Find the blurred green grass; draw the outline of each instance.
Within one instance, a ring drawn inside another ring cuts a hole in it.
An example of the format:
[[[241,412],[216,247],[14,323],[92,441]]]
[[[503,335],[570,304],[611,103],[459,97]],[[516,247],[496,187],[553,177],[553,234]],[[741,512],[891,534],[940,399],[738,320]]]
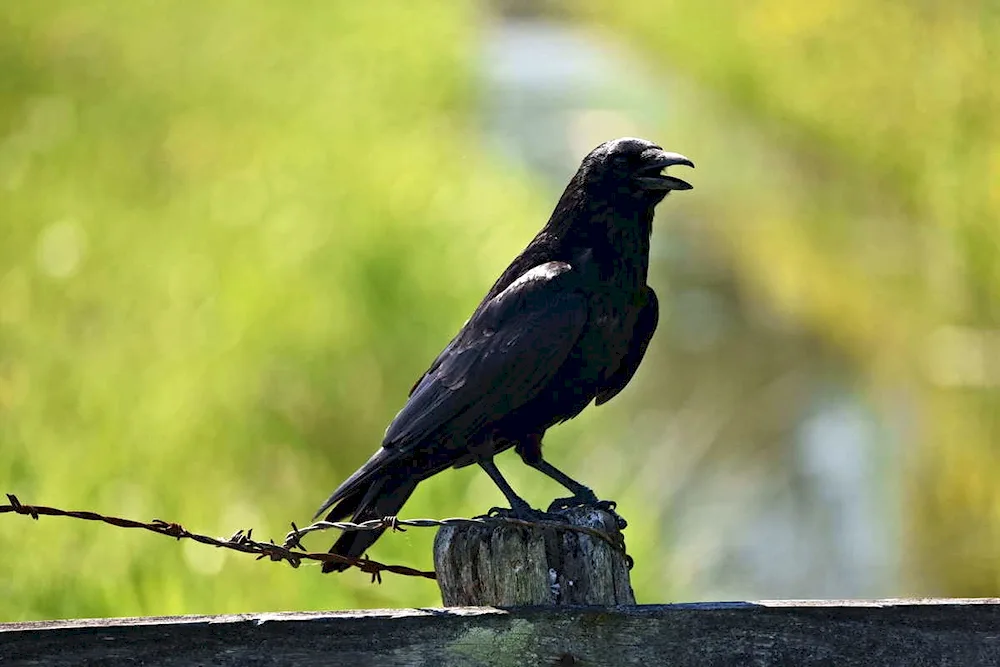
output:
[[[613,3],[596,0],[564,5],[588,23],[631,43],[663,68],[682,72],[758,123],[758,133],[796,155],[783,161],[752,148],[721,113],[687,122],[681,136],[699,146],[699,168],[714,169],[698,203],[709,235],[735,268],[743,290],[791,320],[805,324],[820,340],[845,351],[873,401],[898,418],[906,442],[898,466],[904,468],[904,565],[909,589],[947,595],[994,595],[1000,582],[1000,523],[997,519],[1000,429],[996,332],[1000,326],[1000,88],[996,84],[1000,38],[1000,5],[989,0],[972,0],[943,4],[833,0],[795,5],[773,0],[738,5],[720,0],[697,2]]]
[[[5,4],[0,22],[0,186],[3,190],[0,276],[0,481],[24,501],[181,522],[193,530],[219,534],[254,526],[259,536],[282,536],[291,520],[305,521],[330,490],[372,452],[409,386],[462,322],[461,317],[548,212],[520,176],[483,153],[469,118],[475,90],[472,71],[476,7],[469,2],[299,3],[292,9],[266,2],[175,3],[53,2]],[[19,524],[6,517],[0,535],[0,619],[433,604],[438,598],[433,583],[399,579],[378,588],[361,576],[331,578],[149,536],[61,520]],[[459,515],[468,477],[456,475],[407,506],[410,513],[436,516],[435,501]],[[377,556],[428,567],[429,549],[414,532],[396,538]]]

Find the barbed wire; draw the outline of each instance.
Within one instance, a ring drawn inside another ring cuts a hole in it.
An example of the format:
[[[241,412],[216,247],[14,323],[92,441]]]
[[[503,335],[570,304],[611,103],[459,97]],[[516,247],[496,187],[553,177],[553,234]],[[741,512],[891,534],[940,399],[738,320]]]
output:
[[[178,523],[156,519],[146,522],[81,510],[65,510],[44,506],[23,504],[15,495],[7,493],[8,505],[0,505],[0,514],[13,513],[28,516],[36,520],[41,516],[58,516],[99,522],[122,528],[136,528],[179,539],[188,539],[202,544],[256,555],[258,560],[266,558],[276,562],[283,561],[296,568],[305,560],[343,563],[370,574],[373,582],[381,583],[383,571],[405,576],[436,579],[435,571],[425,571],[402,565],[387,564],[364,557],[354,558],[337,554],[309,552],[301,544],[301,539],[309,533],[333,529],[344,531],[375,530],[389,530],[403,532],[409,527],[484,526],[502,523],[530,528],[540,528],[581,533],[604,541],[622,552],[630,569],[633,562],[625,551],[624,539],[619,532],[617,540],[594,528],[553,521],[530,521],[504,516],[489,516],[472,518],[420,519],[401,519],[389,517],[361,522],[319,521],[300,529],[293,523],[281,546],[273,541],[262,542],[252,539],[253,529],[239,530],[228,539],[212,537],[190,531]]]
[[[357,523],[338,521],[319,521],[299,529],[293,522],[292,529],[285,537],[284,546],[288,548],[300,547],[299,540],[304,536],[313,532],[332,529],[344,531],[375,530],[390,529],[394,531],[405,532],[406,527],[486,526],[501,523],[530,528],[539,528],[581,533],[602,540],[621,552],[631,568],[632,560],[625,550],[624,539],[619,531],[617,539],[602,531],[586,526],[581,526],[558,521],[549,521],[545,520],[531,521],[505,516],[486,516],[473,518],[417,519],[401,519],[392,516]]]
[[[238,531],[228,539],[215,538],[190,531],[177,523],[154,519],[150,523],[119,517],[103,515],[95,512],[63,510],[51,507],[22,504],[14,494],[6,494],[10,505],[0,505],[0,514],[11,512],[28,516],[36,520],[41,516],[59,516],[99,522],[122,528],[137,528],[179,539],[188,539],[211,546],[257,555],[257,560],[268,558],[273,561],[284,561],[296,568],[305,560],[345,563],[371,575],[373,582],[381,583],[382,571],[401,575],[436,579],[434,571],[424,571],[401,565],[386,564],[363,557],[354,558],[328,553],[316,553],[305,551],[296,551],[291,547],[276,544],[272,541],[264,542],[252,540],[252,529]]]

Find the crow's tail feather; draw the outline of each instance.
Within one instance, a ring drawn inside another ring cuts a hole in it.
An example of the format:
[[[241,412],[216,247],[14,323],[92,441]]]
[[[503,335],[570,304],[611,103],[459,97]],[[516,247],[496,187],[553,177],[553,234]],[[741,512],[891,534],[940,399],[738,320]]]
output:
[[[412,479],[383,476],[351,493],[336,504],[328,516],[328,520],[336,520],[351,514],[353,522],[359,522],[397,515],[416,487],[417,481]],[[379,530],[345,531],[330,549],[330,553],[356,558],[362,556],[368,548],[378,540],[386,529]],[[330,561],[323,563],[322,572],[339,572],[350,568],[348,564]]]

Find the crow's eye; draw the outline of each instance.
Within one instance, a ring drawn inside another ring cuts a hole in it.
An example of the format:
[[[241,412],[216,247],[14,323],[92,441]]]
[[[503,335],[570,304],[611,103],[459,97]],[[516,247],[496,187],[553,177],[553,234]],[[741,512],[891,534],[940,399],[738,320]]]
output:
[[[614,165],[616,169],[626,169],[628,166],[628,159],[624,156],[618,155],[613,158]]]

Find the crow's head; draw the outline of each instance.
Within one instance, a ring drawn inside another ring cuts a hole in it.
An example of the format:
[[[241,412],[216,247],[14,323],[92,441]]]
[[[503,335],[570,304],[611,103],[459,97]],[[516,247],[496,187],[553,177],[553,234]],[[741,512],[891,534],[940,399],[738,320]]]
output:
[[[695,166],[692,161],[680,154],[664,151],[661,147],[643,139],[626,137],[605,142],[593,150],[584,159],[577,175],[585,189],[598,188],[609,194],[627,195],[655,203],[663,199],[669,191],[693,189],[690,184],[676,177],[661,173],[664,168],[675,165]]]

